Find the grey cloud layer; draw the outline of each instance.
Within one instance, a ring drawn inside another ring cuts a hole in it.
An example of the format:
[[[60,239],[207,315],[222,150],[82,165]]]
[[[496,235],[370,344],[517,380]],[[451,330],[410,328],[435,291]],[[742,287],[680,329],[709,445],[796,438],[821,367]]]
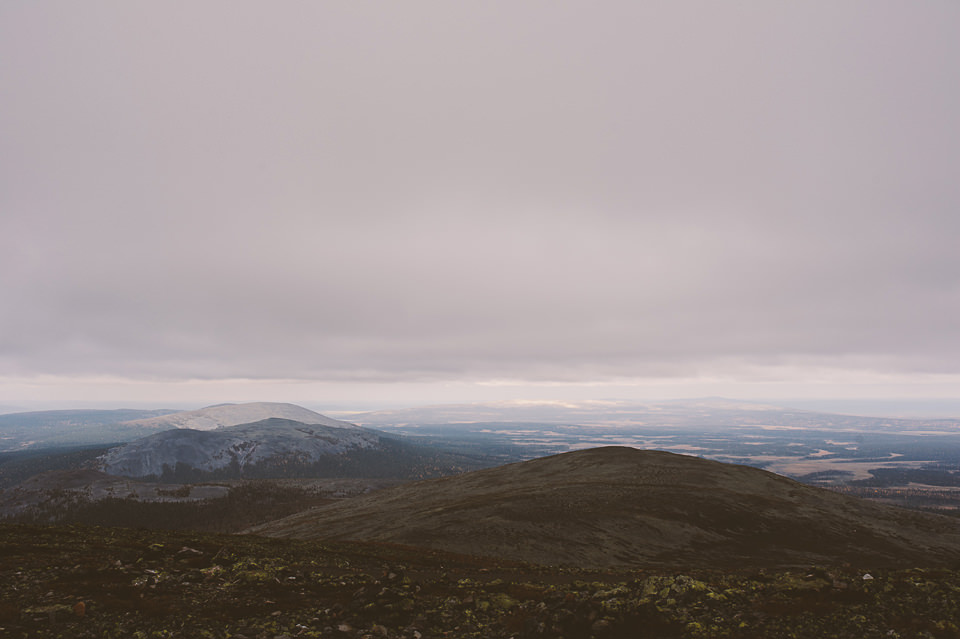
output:
[[[0,375],[65,374],[195,377],[592,379],[607,376],[710,374],[748,364],[808,363],[905,372],[959,372],[960,265],[957,256],[960,148],[958,73],[960,9],[946,3],[805,3],[791,8],[760,3],[558,3],[251,4],[231,3],[187,7],[118,3],[88,5],[7,3],[0,10],[0,137]]]

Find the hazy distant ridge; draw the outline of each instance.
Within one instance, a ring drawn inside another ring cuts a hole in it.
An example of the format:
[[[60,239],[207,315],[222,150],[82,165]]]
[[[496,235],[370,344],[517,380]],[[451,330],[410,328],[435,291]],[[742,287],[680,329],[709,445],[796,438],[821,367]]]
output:
[[[239,404],[222,404],[191,411],[185,411],[153,418],[129,421],[125,424],[161,429],[184,428],[199,430],[210,430],[243,424],[247,424],[271,418],[277,418],[295,421],[307,424],[319,424],[332,427],[351,428],[352,424],[333,419],[297,405],[288,403],[255,402]]]

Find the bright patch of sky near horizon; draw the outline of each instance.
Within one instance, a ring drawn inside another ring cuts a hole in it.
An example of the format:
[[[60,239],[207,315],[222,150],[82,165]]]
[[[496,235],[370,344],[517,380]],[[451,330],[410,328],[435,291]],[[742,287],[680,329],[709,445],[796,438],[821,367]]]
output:
[[[960,179],[959,5],[947,2],[519,2],[291,3],[12,2],[0,7],[0,403],[109,400],[199,404],[219,401],[300,400],[427,402],[529,397],[957,397],[960,380]]]

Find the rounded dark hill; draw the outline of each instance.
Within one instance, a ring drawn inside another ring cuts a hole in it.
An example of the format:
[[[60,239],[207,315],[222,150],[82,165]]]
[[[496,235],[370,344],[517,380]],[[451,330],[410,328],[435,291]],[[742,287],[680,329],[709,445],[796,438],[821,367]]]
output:
[[[954,519],[875,504],[816,488],[755,468],[721,463],[684,455],[619,447],[607,447],[567,453],[442,479],[409,484],[307,511],[247,531],[256,534],[280,537],[345,539],[397,543],[546,564],[601,568],[655,566],[717,568],[851,563],[869,567],[960,564],[960,523]]]

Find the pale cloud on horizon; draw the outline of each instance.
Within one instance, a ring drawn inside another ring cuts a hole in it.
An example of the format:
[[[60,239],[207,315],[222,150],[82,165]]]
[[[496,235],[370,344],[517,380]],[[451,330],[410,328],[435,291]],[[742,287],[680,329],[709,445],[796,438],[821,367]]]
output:
[[[104,394],[154,386],[183,394],[189,381],[261,380],[272,388],[317,384],[331,393],[474,392],[474,386],[643,388],[746,389],[770,385],[804,395],[834,385],[879,395],[898,385],[905,395],[947,394],[960,372],[960,184],[955,175],[960,162],[959,7],[948,3],[852,2],[848,3],[414,2],[399,5],[306,3],[5,3],[0,9],[0,344],[0,399],[12,402],[31,385],[39,396],[101,379]]]

